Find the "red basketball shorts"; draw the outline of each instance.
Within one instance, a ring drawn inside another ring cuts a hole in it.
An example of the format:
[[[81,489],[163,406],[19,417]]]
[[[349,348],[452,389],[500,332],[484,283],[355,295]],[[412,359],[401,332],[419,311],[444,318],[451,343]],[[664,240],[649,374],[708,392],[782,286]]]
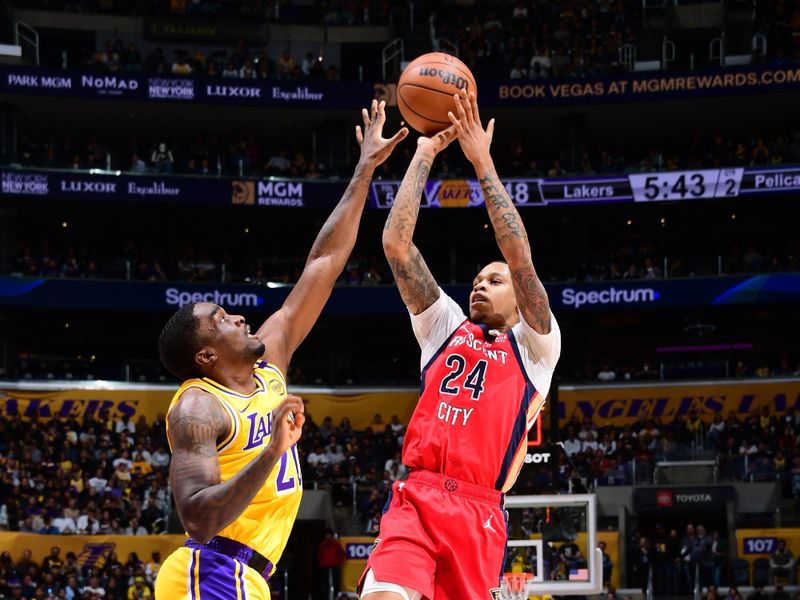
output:
[[[379,537],[365,567],[372,570],[377,581],[393,583],[416,590],[429,600],[492,600],[499,597],[499,587],[506,547],[506,519],[500,492],[460,481],[427,471],[413,471],[407,481],[395,482],[389,508],[381,520]]]

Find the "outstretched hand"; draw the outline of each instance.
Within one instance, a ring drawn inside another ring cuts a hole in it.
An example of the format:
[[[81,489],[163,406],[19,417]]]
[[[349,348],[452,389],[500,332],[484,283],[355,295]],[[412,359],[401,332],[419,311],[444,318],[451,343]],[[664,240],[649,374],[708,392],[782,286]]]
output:
[[[430,137],[421,136],[418,140],[417,144],[418,150],[429,150],[433,152],[434,156],[443,151],[457,136],[456,127],[452,125]]]
[[[378,101],[373,99],[370,110],[362,109],[363,133],[361,126],[356,126],[356,137],[361,149],[361,161],[366,161],[371,167],[376,167],[385,161],[400,141],[406,138],[410,130],[403,126],[393,137],[387,139],[382,137],[382,129],[385,122],[385,101]]]
[[[493,135],[495,120],[491,119],[486,129],[482,127],[476,98],[473,92],[468,93],[463,88],[459,94],[454,95],[457,115],[450,111],[448,115],[456,130],[460,145],[467,159],[474,165],[479,162],[490,158],[489,151]]]

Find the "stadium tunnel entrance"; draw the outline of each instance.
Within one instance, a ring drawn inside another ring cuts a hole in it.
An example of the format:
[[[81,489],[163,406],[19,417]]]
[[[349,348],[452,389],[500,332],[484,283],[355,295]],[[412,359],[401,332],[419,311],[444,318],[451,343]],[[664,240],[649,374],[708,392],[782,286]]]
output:
[[[650,540],[654,540],[661,536],[668,536],[671,529],[676,528],[679,540],[685,536],[689,523],[695,527],[702,525],[709,536],[716,530],[721,538],[730,540],[734,532],[734,521],[736,498],[735,489],[731,486],[712,486],[694,487],[671,486],[635,489],[633,493],[634,521],[630,524]]]

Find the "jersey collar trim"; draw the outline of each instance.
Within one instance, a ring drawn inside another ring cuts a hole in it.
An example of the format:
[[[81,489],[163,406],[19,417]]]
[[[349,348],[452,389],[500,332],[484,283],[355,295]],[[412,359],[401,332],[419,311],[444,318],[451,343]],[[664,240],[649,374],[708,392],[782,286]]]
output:
[[[253,376],[256,381],[257,389],[249,394],[242,394],[235,391],[208,378],[201,378],[204,382],[227,394],[244,399],[248,399],[265,390],[266,387],[263,381],[255,372]]]

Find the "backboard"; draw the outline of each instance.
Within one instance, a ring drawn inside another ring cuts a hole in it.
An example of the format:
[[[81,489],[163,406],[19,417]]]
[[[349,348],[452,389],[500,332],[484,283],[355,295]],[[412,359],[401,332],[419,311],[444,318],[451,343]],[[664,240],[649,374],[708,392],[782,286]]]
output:
[[[580,495],[541,495],[507,496],[505,506],[508,516],[508,531],[507,554],[499,597],[504,600],[521,600],[535,596],[599,594],[603,589],[602,554],[597,548],[597,522],[595,496],[590,494]]]

